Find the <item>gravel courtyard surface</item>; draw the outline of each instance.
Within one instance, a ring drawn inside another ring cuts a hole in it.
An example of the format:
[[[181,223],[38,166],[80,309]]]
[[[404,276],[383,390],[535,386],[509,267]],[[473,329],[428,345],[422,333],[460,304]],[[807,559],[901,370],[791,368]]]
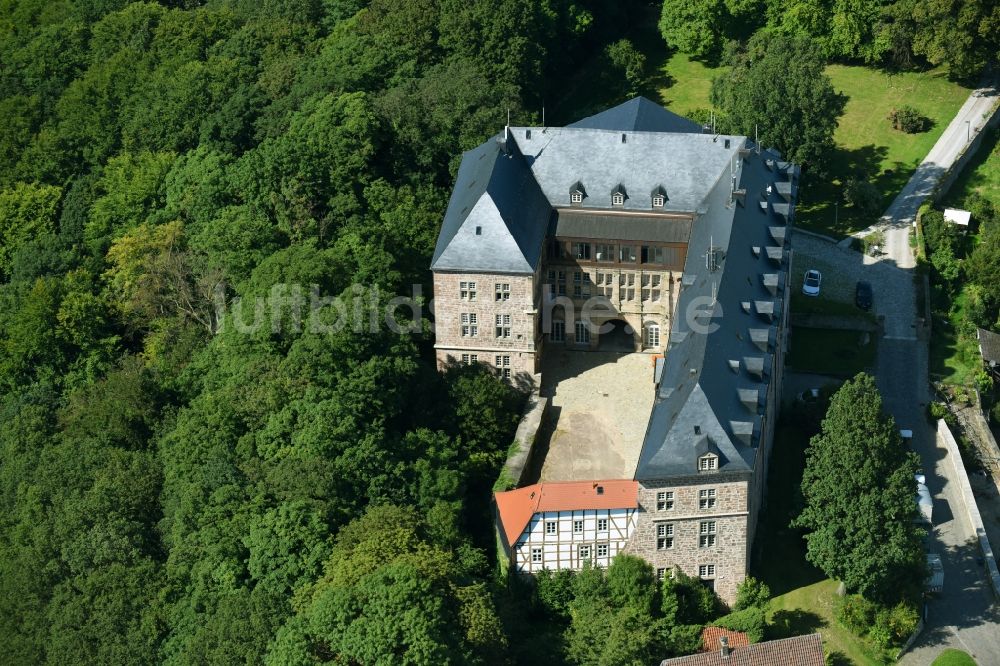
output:
[[[541,395],[549,397],[551,402],[540,432],[538,454],[544,454],[539,481],[560,481],[602,479],[629,479],[633,477],[654,398],[653,371],[653,355],[642,353],[559,351],[549,348],[543,361]]]

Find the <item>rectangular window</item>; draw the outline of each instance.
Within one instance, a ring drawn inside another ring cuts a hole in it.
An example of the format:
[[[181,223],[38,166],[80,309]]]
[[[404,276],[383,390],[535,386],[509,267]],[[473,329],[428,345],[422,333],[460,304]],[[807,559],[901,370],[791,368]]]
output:
[[[619,249],[619,260],[624,263],[635,263],[636,259],[635,246],[627,245],[621,245]]]
[[[717,469],[717,458],[714,456],[708,455],[710,456],[705,456],[699,459],[699,471],[709,471]]]
[[[699,565],[699,577],[704,578],[710,578],[715,577],[716,573],[716,568],[714,564],[706,564],[704,565]]]
[[[604,518],[597,520],[597,531],[602,532],[606,532],[608,529],[608,519]]]
[[[661,491],[657,493],[656,500],[656,511],[663,511],[672,510],[674,507],[674,491]]]
[[[578,552],[580,560],[589,560],[591,556],[591,549],[590,545],[583,545],[581,544],[578,548]]]
[[[478,354],[461,354],[462,364],[467,366],[472,365],[478,362]]]
[[[573,534],[580,534],[583,532],[584,524],[584,520],[573,520]]]
[[[543,560],[543,548],[531,548],[531,563],[541,563]]]
[[[674,526],[672,523],[660,523],[656,525],[657,537],[657,550],[664,550],[673,548]]]
[[[460,296],[461,300],[476,301],[476,282],[472,281],[462,281],[460,284]]]
[[[511,337],[511,315],[507,314],[497,314],[495,317],[496,338],[507,338]]]
[[[548,535],[553,535],[557,534],[557,521],[545,521],[545,533]]]
[[[573,297],[582,297],[582,292],[583,274],[579,271],[575,271],[573,275]]]
[[[700,509],[705,510],[714,508],[716,504],[716,489],[703,489],[699,491],[699,505]]]
[[[576,259],[581,260],[590,260],[591,256],[591,247],[590,243],[573,243],[573,253]]]
[[[509,300],[510,296],[510,283],[495,283],[495,301],[502,301]]]
[[[596,549],[596,556],[599,558],[604,558],[608,557],[609,551],[609,545],[605,543],[601,544],[597,544]]]
[[[556,240],[552,240],[548,246],[548,256],[553,259],[559,259],[564,256],[563,245],[562,241]]]
[[[575,329],[576,344],[589,344],[590,340],[590,331],[586,323],[581,321],[582,322],[576,322]]]
[[[596,244],[595,249],[595,260],[601,262],[614,262],[615,258],[614,256],[615,248],[614,244]]]
[[[510,361],[510,355],[495,355],[495,365],[499,374],[504,378],[508,380],[511,376]]]
[[[478,335],[478,320],[477,313],[461,313],[461,331],[463,337],[474,337]]]
[[[552,322],[552,328],[550,336],[550,340],[554,342],[565,342],[565,322],[558,321],[556,322]]]
[[[653,246],[643,246],[641,254],[643,264],[654,264],[661,265],[665,263],[665,255],[663,247]]]
[[[705,548],[714,546],[716,542],[716,521],[704,521],[700,523],[699,534],[699,547]]]
[[[654,348],[659,346],[660,342],[660,330],[658,325],[653,324],[646,326],[646,343],[647,347]]]

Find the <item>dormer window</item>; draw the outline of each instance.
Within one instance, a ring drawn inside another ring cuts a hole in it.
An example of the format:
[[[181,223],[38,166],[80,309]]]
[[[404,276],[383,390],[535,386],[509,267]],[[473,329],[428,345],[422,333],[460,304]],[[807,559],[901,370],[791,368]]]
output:
[[[612,190],[611,196],[612,206],[623,206],[626,196],[625,188],[620,184]]]
[[[582,203],[583,196],[582,192],[578,191],[571,192],[571,203]]]
[[[585,189],[579,180],[570,187],[570,204],[577,205],[581,204],[586,195]]]
[[[653,209],[662,209],[668,199],[665,188],[661,185],[653,189],[651,193],[651,201]]]
[[[698,471],[714,471],[718,469],[718,456],[711,454],[707,454],[698,458]]]

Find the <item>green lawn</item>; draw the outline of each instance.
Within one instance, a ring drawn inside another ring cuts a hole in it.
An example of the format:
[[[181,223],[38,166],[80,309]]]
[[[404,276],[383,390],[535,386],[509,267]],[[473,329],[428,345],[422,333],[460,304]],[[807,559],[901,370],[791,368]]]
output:
[[[859,215],[842,201],[842,185],[853,176],[872,180],[883,193],[883,208],[889,204],[931,148],[969,94],[969,89],[947,80],[944,69],[888,75],[869,68],[857,66],[831,65],[826,70],[836,90],[848,98],[835,135],[837,147],[826,166],[830,173],[820,181],[807,173],[803,175],[798,222],[802,226],[819,232],[842,236],[866,227],[878,220]],[[887,116],[891,110],[903,104],[912,106],[935,123],[927,133],[908,134],[892,129]]]
[[[851,377],[864,370],[870,370],[874,363],[876,348],[876,335],[855,331],[792,327],[791,348],[788,358],[788,363],[795,371],[821,374],[840,377]]]
[[[832,657],[829,663],[872,665],[885,663],[881,655],[873,654],[867,644],[838,623],[835,617],[837,583],[827,578],[805,560],[805,545],[799,532],[787,527],[797,511],[800,500],[797,492],[805,462],[804,452],[809,439],[802,430],[784,420],[778,427],[770,464],[768,486],[768,507],[763,516],[755,542],[757,546],[751,573],[767,583],[775,595],[770,604],[768,614],[770,625],[768,638],[779,638],[819,632],[823,638],[825,652]]]
[[[932,662],[932,666],[976,666],[975,660],[965,652],[955,649],[946,649]]]
[[[983,142],[973,159],[953,185],[946,198],[946,205],[960,207],[968,194],[974,191],[991,200],[995,207],[1000,207],[1000,130],[994,129],[990,134],[984,137]]]

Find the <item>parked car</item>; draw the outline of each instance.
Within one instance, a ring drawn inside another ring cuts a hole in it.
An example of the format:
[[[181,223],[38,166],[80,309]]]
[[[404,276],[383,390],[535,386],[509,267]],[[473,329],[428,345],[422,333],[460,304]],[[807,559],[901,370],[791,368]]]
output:
[[[929,553],[926,555],[927,567],[930,573],[925,585],[926,592],[941,593],[943,589],[944,577],[944,572],[940,554]]]
[[[859,281],[856,286],[855,302],[858,307],[866,311],[871,309],[873,302],[873,292],[872,285],[865,281]]]
[[[812,296],[819,296],[822,277],[820,271],[814,269],[810,269],[805,272],[802,290],[805,295]]]

